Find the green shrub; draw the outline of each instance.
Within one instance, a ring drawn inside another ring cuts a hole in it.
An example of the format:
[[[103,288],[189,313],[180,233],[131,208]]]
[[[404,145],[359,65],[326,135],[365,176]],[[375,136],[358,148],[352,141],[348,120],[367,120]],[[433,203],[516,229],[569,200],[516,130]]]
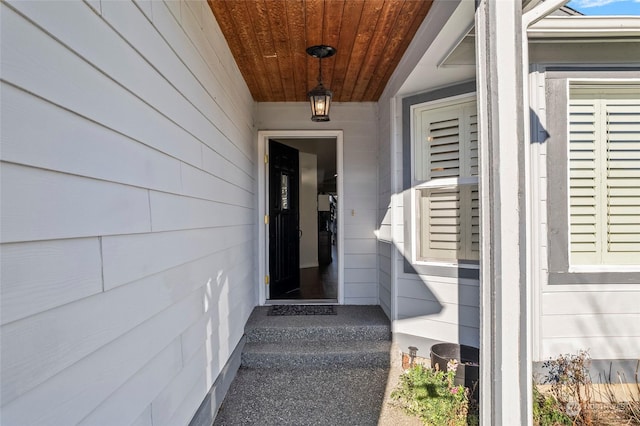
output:
[[[453,384],[455,368],[447,372],[435,371],[417,364],[402,375],[398,387],[393,391],[392,396],[405,410],[412,414],[419,416],[425,424],[436,426],[457,426],[478,425],[477,405],[470,403],[469,390],[463,386],[457,386]]]
[[[533,422],[535,426],[548,426],[569,425],[573,425],[573,420],[566,414],[564,412],[557,400],[552,395],[545,395],[540,392],[535,384],[533,386]]]

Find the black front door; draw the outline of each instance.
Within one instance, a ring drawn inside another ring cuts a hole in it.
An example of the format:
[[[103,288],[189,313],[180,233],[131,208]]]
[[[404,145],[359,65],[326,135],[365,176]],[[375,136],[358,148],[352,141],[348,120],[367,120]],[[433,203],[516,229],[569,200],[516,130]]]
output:
[[[270,299],[291,297],[293,292],[299,288],[299,206],[298,195],[299,181],[299,155],[298,150],[273,141],[269,141],[269,262],[270,288],[269,295]]]

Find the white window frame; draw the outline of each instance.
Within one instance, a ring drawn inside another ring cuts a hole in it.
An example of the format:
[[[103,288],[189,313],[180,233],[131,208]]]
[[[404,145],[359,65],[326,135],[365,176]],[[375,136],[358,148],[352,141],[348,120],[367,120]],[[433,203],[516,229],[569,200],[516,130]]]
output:
[[[600,87],[604,90],[610,90],[613,86],[629,84],[640,85],[640,80],[636,79],[619,79],[597,78],[568,78],[566,82],[567,103],[566,108],[567,131],[566,138],[567,162],[566,185],[567,191],[571,189],[570,182],[570,163],[571,159],[570,146],[571,135],[570,120],[570,104],[572,100],[571,93],[572,86],[582,86],[595,89]],[[572,264],[571,235],[571,195],[568,191],[566,198],[567,230],[567,246],[568,272],[573,273],[619,272],[636,272],[640,271],[640,263],[636,265],[607,263],[585,264]]]
[[[422,111],[453,107],[457,105],[462,105],[477,101],[476,92],[472,92],[412,105],[410,109],[411,149],[411,203],[410,207],[411,247],[411,263],[418,265],[454,267],[479,270],[479,261],[475,260],[458,259],[450,261],[435,259],[422,259],[419,254],[420,229],[419,200],[421,191],[427,189],[438,189],[457,188],[463,186],[474,185],[479,187],[479,180],[478,176],[449,177],[426,180],[417,178],[417,160],[423,156],[422,150],[418,148],[417,143],[420,139],[422,134],[422,122],[415,117]]]

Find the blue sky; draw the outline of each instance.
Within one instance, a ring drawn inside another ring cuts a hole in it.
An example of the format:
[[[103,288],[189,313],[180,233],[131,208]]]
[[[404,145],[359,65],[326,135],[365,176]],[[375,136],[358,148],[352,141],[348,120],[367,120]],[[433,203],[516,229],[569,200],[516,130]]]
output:
[[[594,16],[601,15],[631,15],[640,16],[640,0],[572,0],[566,5],[586,15]]]

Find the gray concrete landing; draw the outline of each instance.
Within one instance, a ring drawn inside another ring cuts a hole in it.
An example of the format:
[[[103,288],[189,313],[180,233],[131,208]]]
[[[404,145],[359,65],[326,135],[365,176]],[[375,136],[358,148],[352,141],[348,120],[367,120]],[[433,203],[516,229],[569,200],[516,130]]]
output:
[[[267,306],[254,309],[245,329],[246,343],[242,358],[242,364],[224,400],[213,425],[375,425],[416,426],[421,423],[388,404],[389,395],[401,372],[401,363],[398,349],[392,349],[389,321],[378,306],[338,306],[338,315],[324,316],[267,316]]]

